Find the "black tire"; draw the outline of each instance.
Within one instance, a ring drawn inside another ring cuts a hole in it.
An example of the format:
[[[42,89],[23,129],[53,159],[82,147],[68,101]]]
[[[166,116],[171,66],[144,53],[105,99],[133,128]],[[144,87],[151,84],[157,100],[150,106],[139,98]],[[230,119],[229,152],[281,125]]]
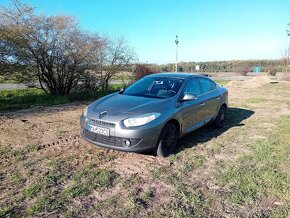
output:
[[[224,126],[225,119],[226,115],[226,107],[223,105],[222,105],[219,110],[218,114],[213,122],[213,125],[217,128],[223,128]]]
[[[156,154],[157,156],[166,157],[173,153],[175,151],[178,137],[178,134],[177,129],[173,123],[167,123],[163,128],[160,134],[156,150]]]

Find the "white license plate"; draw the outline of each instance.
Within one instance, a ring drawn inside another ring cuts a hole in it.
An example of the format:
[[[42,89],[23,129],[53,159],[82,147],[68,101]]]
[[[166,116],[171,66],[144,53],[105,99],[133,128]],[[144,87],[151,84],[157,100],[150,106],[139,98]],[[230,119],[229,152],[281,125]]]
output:
[[[109,129],[107,128],[100,127],[89,124],[88,125],[88,129],[93,132],[99,134],[107,136],[109,136]]]

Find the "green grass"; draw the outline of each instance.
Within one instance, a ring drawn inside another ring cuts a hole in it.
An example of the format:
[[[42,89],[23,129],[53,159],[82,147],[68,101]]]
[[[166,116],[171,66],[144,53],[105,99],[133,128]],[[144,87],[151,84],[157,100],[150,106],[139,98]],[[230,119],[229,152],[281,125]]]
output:
[[[20,150],[14,150],[13,153],[14,158],[17,162],[20,161],[24,160],[25,158],[25,151],[23,150],[18,149]]]
[[[74,177],[75,182],[78,184],[83,184],[85,183],[89,185],[92,189],[99,188],[105,188],[111,186],[113,181],[116,177],[117,175],[115,172],[106,170],[104,169],[95,169],[95,167],[90,165],[88,165],[82,170],[77,173],[76,174]]]
[[[58,198],[57,198],[52,195],[44,195],[36,200],[27,210],[27,214],[30,215],[35,216],[35,215],[39,216],[43,216],[47,214],[45,213],[52,214],[62,209],[64,206],[66,202],[66,199]]]
[[[36,194],[40,191],[42,187],[41,184],[37,183],[33,183],[27,187],[24,191],[24,196],[28,198],[32,198],[36,196]]]
[[[90,187],[84,185],[80,185],[76,184],[74,185],[67,190],[68,195],[73,198],[80,196],[84,196],[88,195],[91,191]]]
[[[12,172],[10,175],[11,181],[13,185],[21,185],[25,180],[24,176],[20,173],[16,171]]]
[[[88,165],[74,175],[72,184],[65,192],[67,196],[74,198],[80,196],[84,196],[89,195],[92,191],[93,190],[97,189],[99,190],[104,189],[110,187],[117,176],[117,174],[113,171],[107,171],[109,170],[95,168],[94,166]]]
[[[69,98],[67,97],[58,97],[50,95],[48,95],[41,90],[37,89],[22,89],[18,90],[4,90],[0,91],[0,111],[7,111],[16,110],[33,107],[34,106],[43,106],[60,104],[69,102]]]
[[[271,133],[267,139],[258,140],[251,144],[253,151],[249,154],[241,156],[236,165],[227,167],[226,171],[217,175],[221,184],[226,187],[228,194],[228,199],[231,204],[238,205],[248,205],[252,207],[260,201],[267,198],[271,201],[280,203],[284,206],[271,212],[272,211],[262,211],[258,212],[257,216],[286,217],[289,215],[290,203],[290,145],[290,117],[284,117],[277,121],[276,122],[278,127]]]
[[[103,93],[95,91],[87,92],[84,91],[80,92],[73,92],[67,96],[55,96],[46,94],[43,90],[39,89],[31,88],[26,89],[12,90],[0,90],[0,111],[10,111],[22,109],[29,108],[37,106],[46,106],[62,104],[77,101],[82,101],[95,99],[107,93]],[[117,91],[123,86],[116,83],[116,85],[111,85],[109,89],[108,93],[112,92]]]

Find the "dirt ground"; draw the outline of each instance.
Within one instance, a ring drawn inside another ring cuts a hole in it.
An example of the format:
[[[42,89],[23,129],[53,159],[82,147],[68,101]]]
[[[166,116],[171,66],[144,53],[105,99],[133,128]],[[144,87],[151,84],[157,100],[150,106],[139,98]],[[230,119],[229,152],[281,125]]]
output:
[[[5,114],[0,121],[1,137],[0,141],[1,145],[5,145],[14,149],[19,148],[25,149],[29,145],[37,146],[37,152],[33,153],[33,157],[46,155],[53,156],[79,154],[78,157],[73,164],[78,165],[86,162],[86,164],[95,162],[100,165],[99,159],[94,160],[94,154],[101,152],[102,153],[116,156],[113,161],[100,163],[106,167],[113,168],[120,175],[125,175],[137,173],[140,174],[146,174],[150,169],[154,169],[156,166],[165,164],[166,160],[164,159],[148,155],[121,152],[108,149],[103,149],[91,144],[80,138],[79,130],[80,132],[79,119],[82,111],[86,106],[86,104],[80,104],[74,105],[70,104],[56,107],[26,110],[19,112]],[[92,153],[87,153],[88,149],[92,151]],[[9,163],[0,163],[9,166]]]
[[[141,182],[143,190],[155,190],[152,201],[159,204],[170,201],[173,190],[172,186],[161,182],[157,183],[153,182],[147,183],[146,178],[160,168],[175,166],[174,162],[182,158],[182,163],[193,154],[197,157],[202,157],[203,168],[194,168],[188,175],[192,184],[209,189],[215,192],[219,192],[220,188],[212,178],[219,162],[234,162],[240,154],[248,152],[248,147],[238,147],[239,142],[244,140],[243,136],[247,135],[248,140],[254,140],[264,138],[276,125],[267,121],[266,117],[277,118],[283,116],[290,116],[290,109],[288,104],[283,104],[289,97],[289,92],[277,96],[274,91],[267,93],[265,87],[277,85],[267,76],[258,76],[245,81],[232,81],[228,84],[230,108],[232,107],[230,116],[234,116],[237,111],[241,116],[235,121],[236,125],[228,126],[225,130],[211,134],[202,130],[198,132],[198,137],[189,135],[178,141],[182,148],[173,158],[161,158],[148,154],[125,153],[107,149],[103,149],[89,143],[79,137],[79,118],[87,103],[79,103],[50,107],[43,107],[2,114],[0,116],[0,144],[1,148],[0,171],[0,201],[3,208],[5,204],[10,210],[23,215],[27,209],[35,200],[21,198],[21,193],[17,192],[17,188],[26,190],[28,185],[51,170],[45,162],[54,160],[68,167],[70,172],[76,172],[89,165],[115,172],[119,177],[110,188],[100,191],[95,190],[86,197],[73,200],[65,208],[73,214],[74,207],[78,208],[82,204],[95,205],[117,194],[125,195],[124,182],[138,177]],[[220,202],[215,204],[217,215],[230,217],[234,214],[239,213],[246,216],[255,213],[244,208],[234,208],[225,206]],[[270,98],[274,98],[283,103],[274,106],[270,111],[259,103]],[[15,185],[9,177],[14,170],[21,173],[24,178],[24,183]],[[57,209],[51,212],[36,212],[31,216],[53,216],[59,213]],[[69,175],[60,186],[64,189],[71,184]],[[93,216],[110,216],[105,212],[92,212]],[[228,152],[217,152],[212,149],[222,149],[226,144]],[[284,86],[290,88],[290,82],[278,81]],[[19,201],[17,209],[13,208],[13,201]],[[255,126],[257,131],[250,131],[248,126]],[[221,148],[212,147],[213,144],[220,144]],[[237,105],[241,108],[251,108],[251,110],[237,109]],[[12,159],[10,152],[15,152]],[[79,212],[79,216],[86,215]],[[138,216],[144,214],[144,210]],[[239,132],[243,132],[240,137]],[[19,155],[16,151],[21,151]],[[22,167],[27,170],[22,171]],[[32,170],[29,175],[28,170]]]

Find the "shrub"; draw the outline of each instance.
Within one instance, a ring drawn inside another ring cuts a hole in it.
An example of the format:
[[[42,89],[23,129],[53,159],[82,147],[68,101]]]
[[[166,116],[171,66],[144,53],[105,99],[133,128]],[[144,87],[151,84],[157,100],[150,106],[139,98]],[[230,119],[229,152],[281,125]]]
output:
[[[153,70],[145,65],[143,64],[138,64],[136,67],[135,71],[134,69],[134,74],[135,80],[137,80],[145,76],[152,74],[157,73],[157,71]]]

